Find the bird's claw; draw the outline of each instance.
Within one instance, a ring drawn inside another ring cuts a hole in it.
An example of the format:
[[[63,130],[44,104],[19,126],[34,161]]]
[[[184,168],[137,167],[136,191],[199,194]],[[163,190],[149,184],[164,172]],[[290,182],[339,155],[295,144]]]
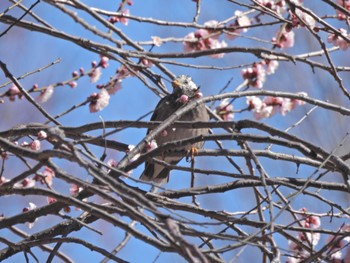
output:
[[[186,159],[187,163],[188,162],[193,160],[196,154],[197,156],[198,152],[198,148],[194,147],[190,147],[192,148],[187,152]]]

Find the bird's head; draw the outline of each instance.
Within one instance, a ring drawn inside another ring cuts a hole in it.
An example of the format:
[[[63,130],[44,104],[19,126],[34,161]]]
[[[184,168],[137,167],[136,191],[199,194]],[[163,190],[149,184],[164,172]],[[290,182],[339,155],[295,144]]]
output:
[[[192,98],[196,96],[199,93],[199,89],[196,84],[192,81],[191,77],[184,75],[179,75],[181,76],[177,76],[172,82],[173,92],[173,94],[180,95],[178,96],[185,95],[189,97],[187,98]]]

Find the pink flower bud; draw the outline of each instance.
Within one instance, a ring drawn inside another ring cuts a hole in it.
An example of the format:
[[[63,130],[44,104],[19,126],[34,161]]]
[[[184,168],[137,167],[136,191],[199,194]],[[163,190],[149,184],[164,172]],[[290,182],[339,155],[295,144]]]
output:
[[[180,102],[184,104],[188,102],[189,99],[187,95],[181,95],[180,99],[179,97]]]

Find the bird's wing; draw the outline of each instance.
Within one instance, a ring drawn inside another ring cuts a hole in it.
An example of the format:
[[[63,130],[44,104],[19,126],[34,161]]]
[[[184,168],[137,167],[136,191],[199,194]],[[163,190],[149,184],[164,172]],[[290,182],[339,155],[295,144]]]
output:
[[[172,94],[161,99],[157,105],[151,117],[151,121],[163,121],[171,115],[181,106],[176,103],[176,97]],[[156,183],[166,183],[168,180],[170,170],[159,164],[145,161],[145,169],[140,178],[141,180],[148,181],[153,181]],[[159,156],[159,158],[170,164],[177,164],[183,157],[173,157]],[[165,137],[157,136],[156,140],[159,145],[169,141],[169,139]],[[149,133],[151,129],[147,130],[147,134]]]

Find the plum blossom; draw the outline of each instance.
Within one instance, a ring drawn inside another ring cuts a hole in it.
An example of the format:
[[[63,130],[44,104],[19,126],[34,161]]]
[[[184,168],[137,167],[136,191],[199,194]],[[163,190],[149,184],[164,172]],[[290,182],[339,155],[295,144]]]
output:
[[[14,184],[14,188],[30,188],[34,187],[36,183],[34,179],[28,178],[23,179],[21,182],[18,182]]]
[[[246,101],[249,110],[253,111],[254,117],[258,120],[264,118],[268,118],[274,115],[275,113],[279,112],[283,117],[297,106],[306,104],[303,100],[294,99],[277,97],[267,96],[262,100],[255,96],[249,96]],[[307,96],[306,92],[299,92],[298,94],[303,96]]]
[[[83,190],[83,188],[78,186],[79,185],[73,184],[71,184],[70,187],[70,195],[72,196],[77,194]]]
[[[109,167],[116,168],[118,164],[118,162],[117,161],[113,159],[109,159],[107,162],[107,164]]]
[[[117,22],[119,22],[127,26],[129,21],[129,19],[125,16],[128,16],[130,13],[129,9],[126,9],[121,12],[121,15],[119,15],[113,16],[108,19],[109,22],[113,24]]]
[[[102,68],[107,68],[109,66],[108,61],[109,63],[109,58],[105,56],[101,56],[101,58],[99,64]]]
[[[52,96],[54,91],[54,87],[51,85],[48,86],[42,89],[40,94],[38,98],[39,101],[43,103],[47,102]]]
[[[181,95],[179,99],[180,103],[184,104],[188,102],[189,98],[188,96],[183,94],[184,95]]]
[[[0,186],[5,183],[9,182],[10,180],[9,179],[4,177],[5,176],[0,176]]]
[[[41,146],[41,142],[38,140],[33,140],[29,145],[31,149],[35,151],[39,151]]]
[[[29,201],[29,206],[24,208],[23,209],[24,214],[26,212],[28,212],[37,208],[37,207],[34,203],[30,202]],[[31,229],[34,225],[34,224],[37,219],[33,220],[35,221],[28,222],[28,228]]]
[[[208,50],[220,48],[227,47],[227,43],[224,41],[219,41],[218,39],[218,35],[216,34],[211,34],[210,31],[212,30],[200,29],[199,30],[189,33],[186,37],[185,35],[185,40],[183,44],[184,46],[184,51],[186,52],[190,52]],[[220,58],[224,56],[225,55],[221,53],[219,54],[214,54],[210,55],[210,57],[215,58]],[[209,21],[211,25],[215,22]]]
[[[121,79],[114,79],[112,80],[107,84],[106,89],[108,92],[108,94],[113,95],[123,87],[121,85],[122,81]]]
[[[330,249],[328,253],[329,255],[330,253],[330,259],[334,261],[331,262],[341,262],[342,256],[342,249],[346,247],[349,247],[350,237],[348,236],[343,237],[345,238],[340,239],[341,235],[331,235],[327,238],[326,242],[330,245]],[[350,231],[350,224],[346,224],[340,228],[339,234]],[[348,249],[344,258],[344,262],[348,262],[345,258],[350,259],[349,248]],[[335,244],[334,241],[337,240]],[[328,243],[333,243],[331,244]]]
[[[151,37],[153,44],[154,45],[158,47],[161,46],[162,42],[161,38],[157,36],[153,36]]]
[[[41,130],[41,131],[38,132],[37,137],[39,140],[42,140],[47,138],[47,133],[46,132]]]
[[[345,51],[349,48],[350,44],[350,42],[345,40],[344,38],[340,37],[340,36],[333,33],[330,33],[327,38],[328,43],[330,43],[334,45],[334,46],[338,46],[340,49]],[[340,27],[339,31],[341,35],[347,38],[349,38],[350,36],[345,29],[341,28]]]
[[[99,67],[93,67],[93,68],[89,74],[88,74],[90,78],[90,82],[93,83],[97,82],[100,78],[102,74],[101,68]]]
[[[118,67],[117,74],[117,79],[123,79],[127,77],[132,76],[133,74],[128,68],[123,65],[119,68]]]
[[[230,33],[226,33],[225,36],[229,39],[233,40],[234,39],[240,34],[243,32],[245,32],[244,33],[248,31],[248,28],[251,24],[251,22],[248,16],[244,15],[242,11],[236,10],[235,13],[234,13],[237,18],[234,23],[229,24],[228,27],[233,27],[233,29],[228,29],[228,32]],[[235,28],[235,27],[240,27],[236,29]]]
[[[277,36],[273,38],[272,41],[276,46],[282,49],[293,47],[295,42],[294,40],[295,34],[294,32],[290,30],[286,30],[286,28],[283,28],[282,31],[277,33],[276,35]]]
[[[274,11],[280,15],[284,13],[286,9],[286,4],[285,0],[276,1],[274,0],[257,0],[258,3],[273,11]]]
[[[12,85],[7,91],[6,94],[9,98],[10,101],[15,101],[16,96],[20,99],[21,99],[23,95],[19,89],[16,85]]]
[[[309,257],[309,252],[294,242],[293,241],[289,241],[289,248],[293,255],[293,256],[289,257],[287,262],[290,263],[296,262],[301,262]],[[316,233],[312,231],[308,232],[298,232],[297,237],[296,237],[300,242],[305,243],[306,246],[312,245],[312,247],[316,246],[318,244],[320,237],[320,233]],[[303,218],[300,222],[301,226],[305,228],[314,229],[318,229],[321,225],[320,217],[313,215],[302,214]],[[304,207],[300,210],[305,213],[307,211]]]
[[[219,115],[221,119],[225,121],[229,121],[233,120],[234,116],[233,110],[233,106],[230,102],[228,98],[223,99],[225,100],[220,101],[222,102],[217,106],[215,111],[217,115]]]
[[[248,96],[246,101],[249,110],[253,111],[253,112],[255,119],[259,120],[263,118],[268,118],[268,117],[272,116],[274,108],[270,105],[266,105],[261,99],[255,96]]]
[[[94,93],[88,97],[89,102],[90,100],[89,109],[91,113],[100,111],[106,107],[109,103],[110,96],[107,90],[103,88],[102,88],[100,92],[98,93]]]
[[[250,85],[256,88],[262,88],[264,83],[266,79],[266,71],[264,67],[261,63],[254,63],[252,67],[243,69],[241,72],[243,79],[248,80]]]
[[[56,199],[52,197],[47,197],[47,203],[50,204],[57,202],[57,199]]]
[[[141,64],[146,67],[148,67],[148,68],[153,66],[152,60],[151,62],[149,59],[142,58],[144,59],[141,59]]]
[[[265,60],[266,68],[266,74],[269,75],[274,74],[279,65],[279,62],[276,60]]]
[[[156,149],[158,146],[156,140],[151,140],[151,142],[147,143],[146,147],[147,151],[150,151]]]
[[[51,187],[53,183],[53,179],[55,176],[55,172],[50,168],[46,166],[44,167],[44,171],[35,175],[34,179],[42,184],[46,184],[50,187]]]
[[[350,11],[350,0],[336,0],[336,3],[340,6],[341,6],[347,10]],[[339,20],[345,20],[349,17],[347,15],[340,11],[341,10],[336,9],[336,13]]]
[[[133,157],[132,157],[130,161],[132,162],[133,161],[137,160],[140,156],[140,154],[137,154]],[[132,150],[136,147],[134,145],[128,145],[128,151],[127,152],[133,151]]]
[[[78,83],[75,81],[72,81],[68,82],[68,85],[72,88],[74,88],[78,86]]]
[[[311,16],[308,14],[297,8],[296,8],[294,13],[290,11],[291,19],[293,27],[299,27],[299,26],[303,27],[306,25],[312,29],[315,27],[316,23],[315,19]]]

